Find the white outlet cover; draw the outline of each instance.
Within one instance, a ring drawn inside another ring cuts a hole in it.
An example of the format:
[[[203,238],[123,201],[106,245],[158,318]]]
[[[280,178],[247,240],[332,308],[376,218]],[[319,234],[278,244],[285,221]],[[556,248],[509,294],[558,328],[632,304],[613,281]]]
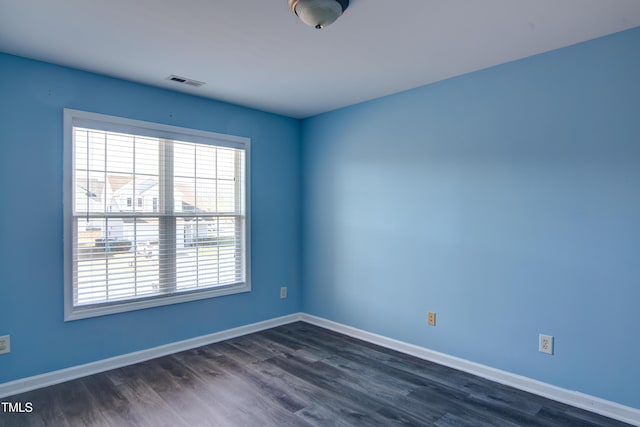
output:
[[[287,287],[281,287],[280,292],[280,298],[282,299],[287,298]]]
[[[554,341],[553,336],[541,334],[539,334],[539,351],[546,354],[553,355],[553,353]]]

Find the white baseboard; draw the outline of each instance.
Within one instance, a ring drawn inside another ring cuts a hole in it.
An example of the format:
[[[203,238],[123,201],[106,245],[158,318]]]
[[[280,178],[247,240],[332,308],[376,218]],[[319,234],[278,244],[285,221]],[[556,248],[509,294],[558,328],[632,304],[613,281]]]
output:
[[[566,404],[634,425],[640,426],[640,410],[579,392],[565,389],[522,376],[438,352],[369,332],[312,315],[302,313],[300,320],[359,339],[426,360],[446,366],[547,398]]]
[[[0,384],[0,398],[14,395],[60,383],[113,369],[119,368],[159,357],[179,352],[267,329],[301,320],[301,313],[296,313],[289,315],[267,320],[202,336],[189,339],[102,360],[13,381]]]
[[[400,341],[315,316],[303,313],[293,314],[222,331],[169,344],[56,371],[0,384],[0,398],[10,396],[94,374],[209,344],[298,321],[303,321],[378,345],[475,375],[493,381],[532,393],[634,425],[640,426],[640,410],[586,394],[561,388],[529,378],[511,373]]]

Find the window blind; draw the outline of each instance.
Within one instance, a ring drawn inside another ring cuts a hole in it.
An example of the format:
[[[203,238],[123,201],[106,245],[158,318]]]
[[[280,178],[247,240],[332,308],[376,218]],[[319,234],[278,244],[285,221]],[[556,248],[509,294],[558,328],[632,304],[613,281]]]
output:
[[[247,285],[246,204],[246,149],[236,142],[221,144],[198,135],[197,142],[176,140],[159,137],[162,132],[143,132],[141,127],[129,126],[125,130],[139,130],[138,134],[117,131],[117,123],[93,127],[72,125],[72,213],[71,217],[72,251],[71,288],[73,309],[80,310],[203,291]],[[184,137],[189,135],[173,132]]]

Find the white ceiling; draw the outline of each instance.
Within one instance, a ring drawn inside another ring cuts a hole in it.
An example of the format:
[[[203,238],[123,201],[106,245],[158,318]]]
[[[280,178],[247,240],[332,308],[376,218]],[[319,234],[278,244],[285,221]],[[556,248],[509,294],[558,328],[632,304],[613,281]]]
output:
[[[305,26],[292,13],[284,0],[0,0],[0,51],[229,102],[298,118],[305,117],[594,38],[640,25],[640,0],[353,0],[344,15],[330,27],[320,30]],[[170,73],[206,82],[200,89],[184,86],[165,80]]]

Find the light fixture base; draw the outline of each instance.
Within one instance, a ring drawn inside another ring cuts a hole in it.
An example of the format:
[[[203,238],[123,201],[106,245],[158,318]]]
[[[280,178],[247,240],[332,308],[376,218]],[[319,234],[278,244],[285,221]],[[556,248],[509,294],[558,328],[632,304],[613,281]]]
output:
[[[349,5],[349,0],[332,0],[338,2],[342,9],[343,14],[348,7]],[[289,6],[294,13],[296,13],[295,10],[296,5],[301,1],[299,0],[288,0],[288,2]]]

